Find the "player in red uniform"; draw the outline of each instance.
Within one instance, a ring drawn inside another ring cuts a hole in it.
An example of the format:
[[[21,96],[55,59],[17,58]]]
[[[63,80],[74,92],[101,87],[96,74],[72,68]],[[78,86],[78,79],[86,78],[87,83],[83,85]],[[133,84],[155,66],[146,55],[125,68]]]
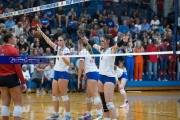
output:
[[[11,100],[12,99],[14,103],[14,107],[13,114],[14,120],[21,120],[22,108],[22,90],[25,91],[26,91],[27,87],[23,76],[21,68],[19,64],[0,64],[0,86],[2,102],[1,114],[3,120],[9,120],[9,107]],[[8,34],[3,35],[2,41],[3,40],[5,44],[0,48],[0,55],[3,56],[18,56],[19,54],[17,49],[12,46],[16,44],[16,36],[10,33],[6,33]],[[22,83],[22,89],[20,86],[20,82]],[[20,81],[19,80],[20,78]]]

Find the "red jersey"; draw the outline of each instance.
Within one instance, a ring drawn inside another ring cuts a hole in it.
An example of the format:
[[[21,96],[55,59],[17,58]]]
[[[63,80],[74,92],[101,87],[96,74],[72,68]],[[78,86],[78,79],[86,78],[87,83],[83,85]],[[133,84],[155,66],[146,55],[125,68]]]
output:
[[[0,64],[0,76],[6,76],[14,74],[17,74],[22,84],[25,84],[25,81],[23,76],[22,71],[20,64]],[[7,44],[3,45],[0,49],[0,54],[4,54],[4,56],[19,56],[18,50],[12,46]]]
[[[148,45],[146,49],[146,52],[158,52],[158,48],[156,46],[152,45]],[[158,60],[157,55],[149,55],[149,61],[152,62],[157,62]]]

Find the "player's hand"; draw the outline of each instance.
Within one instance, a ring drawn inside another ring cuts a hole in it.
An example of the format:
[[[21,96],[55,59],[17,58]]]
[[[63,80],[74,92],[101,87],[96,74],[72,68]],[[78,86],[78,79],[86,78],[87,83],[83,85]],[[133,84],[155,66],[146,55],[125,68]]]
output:
[[[37,23],[36,27],[37,25],[37,30],[40,34],[41,30],[41,29]]]
[[[80,85],[81,83],[79,79],[78,84],[78,89],[80,89]]]
[[[28,89],[27,88],[26,84],[23,84],[22,87],[21,87],[23,92],[24,92]]]
[[[85,85],[85,81],[83,79],[82,83],[82,87],[84,90],[86,86]]]

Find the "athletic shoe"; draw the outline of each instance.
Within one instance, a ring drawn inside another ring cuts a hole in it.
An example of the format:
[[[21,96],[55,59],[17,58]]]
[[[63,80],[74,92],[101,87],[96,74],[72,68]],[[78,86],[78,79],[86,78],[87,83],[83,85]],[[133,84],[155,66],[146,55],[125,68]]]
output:
[[[31,92],[31,90],[29,88],[26,92],[26,94],[32,93]]]
[[[36,94],[39,94],[40,92],[38,88],[36,91]]]
[[[60,118],[59,114],[54,114],[56,113],[53,114],[46,119],[48,120],[60,120]]]
[[[158,81],[161,81],[161,78],[158,78]]]
[[[129,108],[129,104],[127,103],[125,103],[121,105],[120,108]]]
[[[78,118],[78,120],[92,120],[92,118],[91,114],[87,115],[86,112],[84,115]]]
[[[45,94],[47,93],[42,89],[41,88],[40,93]]]
[[[65,115],[64,117],[59,120],[72,120],[72,117],[68,115]]]
[[[103,120],[103,116],[98,114],[94,120]]]

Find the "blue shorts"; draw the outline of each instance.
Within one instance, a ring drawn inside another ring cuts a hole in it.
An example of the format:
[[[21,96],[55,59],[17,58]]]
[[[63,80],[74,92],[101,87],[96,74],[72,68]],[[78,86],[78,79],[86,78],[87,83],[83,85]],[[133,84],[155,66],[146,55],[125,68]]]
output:
[[[100,75],[100,81],[104,84],[107,82],[112,82],[115,86],[116,82],[116,78],[114,77],[109,77],[104,75]]]
[[[58,81],[58,79],[65,79],[69,80],[70,78],[70,77],[69,73],[64,71],[65,72],[55,71],[54,72],[54,80]]]
[[[120,82],[122,78],[126,79],[127,80],[128,79],[127,74],[126,72],[123,72],[122,76],[117,79],[119,80]]]
[[[97,72],[88,72],[87,74],[86,72],[87,79],[95,80],[98,81],[100,77],[99,73]]]

